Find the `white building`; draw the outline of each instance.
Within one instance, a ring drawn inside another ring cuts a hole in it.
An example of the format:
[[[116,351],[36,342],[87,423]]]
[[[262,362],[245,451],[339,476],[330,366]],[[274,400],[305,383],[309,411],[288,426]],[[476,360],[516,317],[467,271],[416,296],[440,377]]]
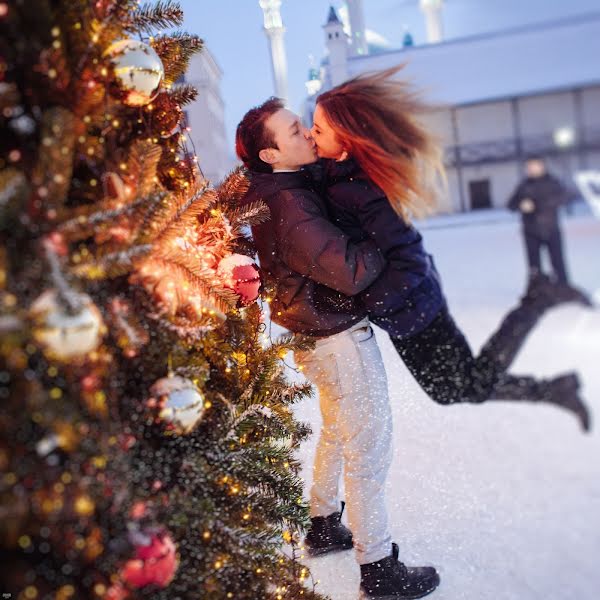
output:
[[[369,47],[368,55],[355,51],[351,43],[357,33],[342,36],[343,26],[332,8],[324,27],[328,54],[317,82],[313,71],[305,117],[310,121],[317,93],[361,73],[388,68],[403,63],[407,64],[400,76],[410,79],[429,101],[440,107],[427,123],[444,143],[451,195],[441,210],[449,212],[505,205],[510,192],[522,175],[523,160],[527,155],[538,154],[547,157],[550,168],[559,176],[570,178],[575,170],[600,167],[600,12],[544,24],[522,27],[500,32],[389,50]],[[440,39],[442,34],[442,0],[420,0],[432,39]],[[349,0],[350,29],[361,2]],[[364,26],[364,19],[355,17],[359,29]]]
[[[233,161],[230,156],[226,133],[224,112],[225,108],[221,93],[221,86],[222,72],[209,50],[205,46],[202,51],[191,58],[185,80],[198,89],[198,98],[186,107],[187,122],[191,129],[190,136],[197,155],[200,167],[205,177],[214,184],[218,183],[229,171],[233,166]]]

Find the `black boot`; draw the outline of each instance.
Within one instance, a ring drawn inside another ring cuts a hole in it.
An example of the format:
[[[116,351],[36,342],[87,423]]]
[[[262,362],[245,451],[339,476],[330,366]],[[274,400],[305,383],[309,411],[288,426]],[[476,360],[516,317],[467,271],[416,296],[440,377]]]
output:
[[[568,373],[549,380],[540,380],[527,376],[504,375],[495,386],[490,400],[527,401],[548,403],[572,412],[578,418],[581,427],[585,432],[589,432],[591,427],[591,419],[589,411],[586,405],[580,397],[578,392],[580,385],[577,373]]]
[[[342,501],[340,512],[335,512],[325,517],[315,517],[311,518],[311,525],[305,539],[305,543],[309,555],[314,556],[318,556],[332,552],[350,549],[353,547],[353,540],[351,531],[341,523],[341,520],[345,505]]]
[[[569,373],[541,383],[541,388],[542,401],[548,402],[575,414],[579,420],[581,428],[586,432],[589,432],[591,428],[591,418],[588,408],[580,397],[578,392],[580,384],[577,374],[573,373]]]
[[[398,560],[399,550],[397,544],[392,543],[392,554],[388,557],[379,561],[360,566],[361,573],[360,596],[361,600],[369,600],[373,599],[382,600],[415,599],[424,597],[434,591],[440,583],[439,576],[434,567],[407,567]]]
[[[555,295],[562,302],[575,302],[587,307],[593,307],[594,305],[591,299],[582,291],[564,282],[554,282]]]

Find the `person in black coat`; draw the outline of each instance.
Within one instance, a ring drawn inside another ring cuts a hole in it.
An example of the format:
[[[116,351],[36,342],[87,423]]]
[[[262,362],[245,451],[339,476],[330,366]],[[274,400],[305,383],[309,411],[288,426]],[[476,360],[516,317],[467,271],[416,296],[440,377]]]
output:
[[[520,182],[508,202],[508,209],[521,213],[523,234],[529,269],[529,286],[544,278],[541,262],[541,252],[544,247],[548,252],[553,271],[552,278],[557,285],[556,293],[566,300],[577,301],[587,306],[592,304],[587,296],[569,284],[564,255],[563,244],[559,221],[559,210],[571,200],[572,194],[560,180],[548,172],[543,158],[531,157],[526,162],[526,177]]]
[[[509,375],[507,371],[526,338],[544,312],[556,303],[552,288],[533,285],[516,308],[507,315],[499,328],[489,339],[478,356],[474,356],[463,334],[454,321],[442,294],[439,278],[431,260],[423,248],[421,237],[410,223],[409,214],[423,204],[429,191],[423,183],[423,173],[430,167],[428,182],[434,181],[439,162],[436,144],[414,116],[426,108],[408,92],[404,83],[392,79],[398,68],[379,73],[359,76],[320,95],[317,101],[312,132],[320,156],[326,160],[325,192],[333,221],[354,241],[374,239],[389,263],[379,279],[361,295],[372,320],[388,332],[399,354],[417,381],[433,400],[441,404],[495,400],[527,400],[548,402],[575,412],[585,430],[589,429],[589,414],[578,394],[578,377],[574,372],[548,381]]]

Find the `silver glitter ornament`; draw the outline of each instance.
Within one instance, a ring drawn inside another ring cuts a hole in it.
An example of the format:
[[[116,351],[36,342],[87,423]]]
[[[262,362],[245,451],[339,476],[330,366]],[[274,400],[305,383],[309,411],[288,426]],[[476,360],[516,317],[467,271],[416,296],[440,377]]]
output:
[[[167,425],[167,429],[178,434],[185,434],[190,432],[202,419],[205,409],[203,396],[192,380],[178,376],[173,376],[160,379],[154,383],[150,390],[151,395],[158,403],[160,421]]]
[[[129,106],[143,106],[149,104],[157,95],[164,76],[164,67],[160,58],[152,47],[140,41],[129,39],[116,41],[105,51],[104,56],[109,58],[112,65],[116,83],[122,93],[122,101]]]

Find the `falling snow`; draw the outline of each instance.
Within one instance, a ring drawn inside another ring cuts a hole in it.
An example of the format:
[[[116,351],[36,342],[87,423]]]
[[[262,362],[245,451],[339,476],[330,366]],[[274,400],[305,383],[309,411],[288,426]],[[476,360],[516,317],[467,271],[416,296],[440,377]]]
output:
[[[583,393],[596,417],[591,435],[582,434],[574,416],[555,407],[497,402],[484,405],[439,406],[426,397],[403,366],[385,333],[376,331],[387,369],[393,411],[395,456],[386,489],[393,539],[400,545],[400,558],[410,565],[431,564],[438,568],[443,583],[431,597],[440,600],[596,600],[600,586],[600,425],[600,308],[592,310],[568,303],[546,314],[517,358],[512,372],[548,376],[577,369],[583,382]],[[466,216],[441,218],[422,227],[427,248],[434,254],[454,317],[466,333],[474,349],[478,349],[522,291],[525,279],[525,264],[517,220],[500,210]],[[564,219],[567,257],[573,282],[600,302],[600,221],[581,209],[577,215]],[[306,560],[322,591],[335,600],[352,600],[357,594],[360,573],[351,552]],[[309,421],[316,433],[320,427],[318,403],[312,398],[297,406],[297,417]],[[316,435],[300,449],[308,491],[310,485]]]

